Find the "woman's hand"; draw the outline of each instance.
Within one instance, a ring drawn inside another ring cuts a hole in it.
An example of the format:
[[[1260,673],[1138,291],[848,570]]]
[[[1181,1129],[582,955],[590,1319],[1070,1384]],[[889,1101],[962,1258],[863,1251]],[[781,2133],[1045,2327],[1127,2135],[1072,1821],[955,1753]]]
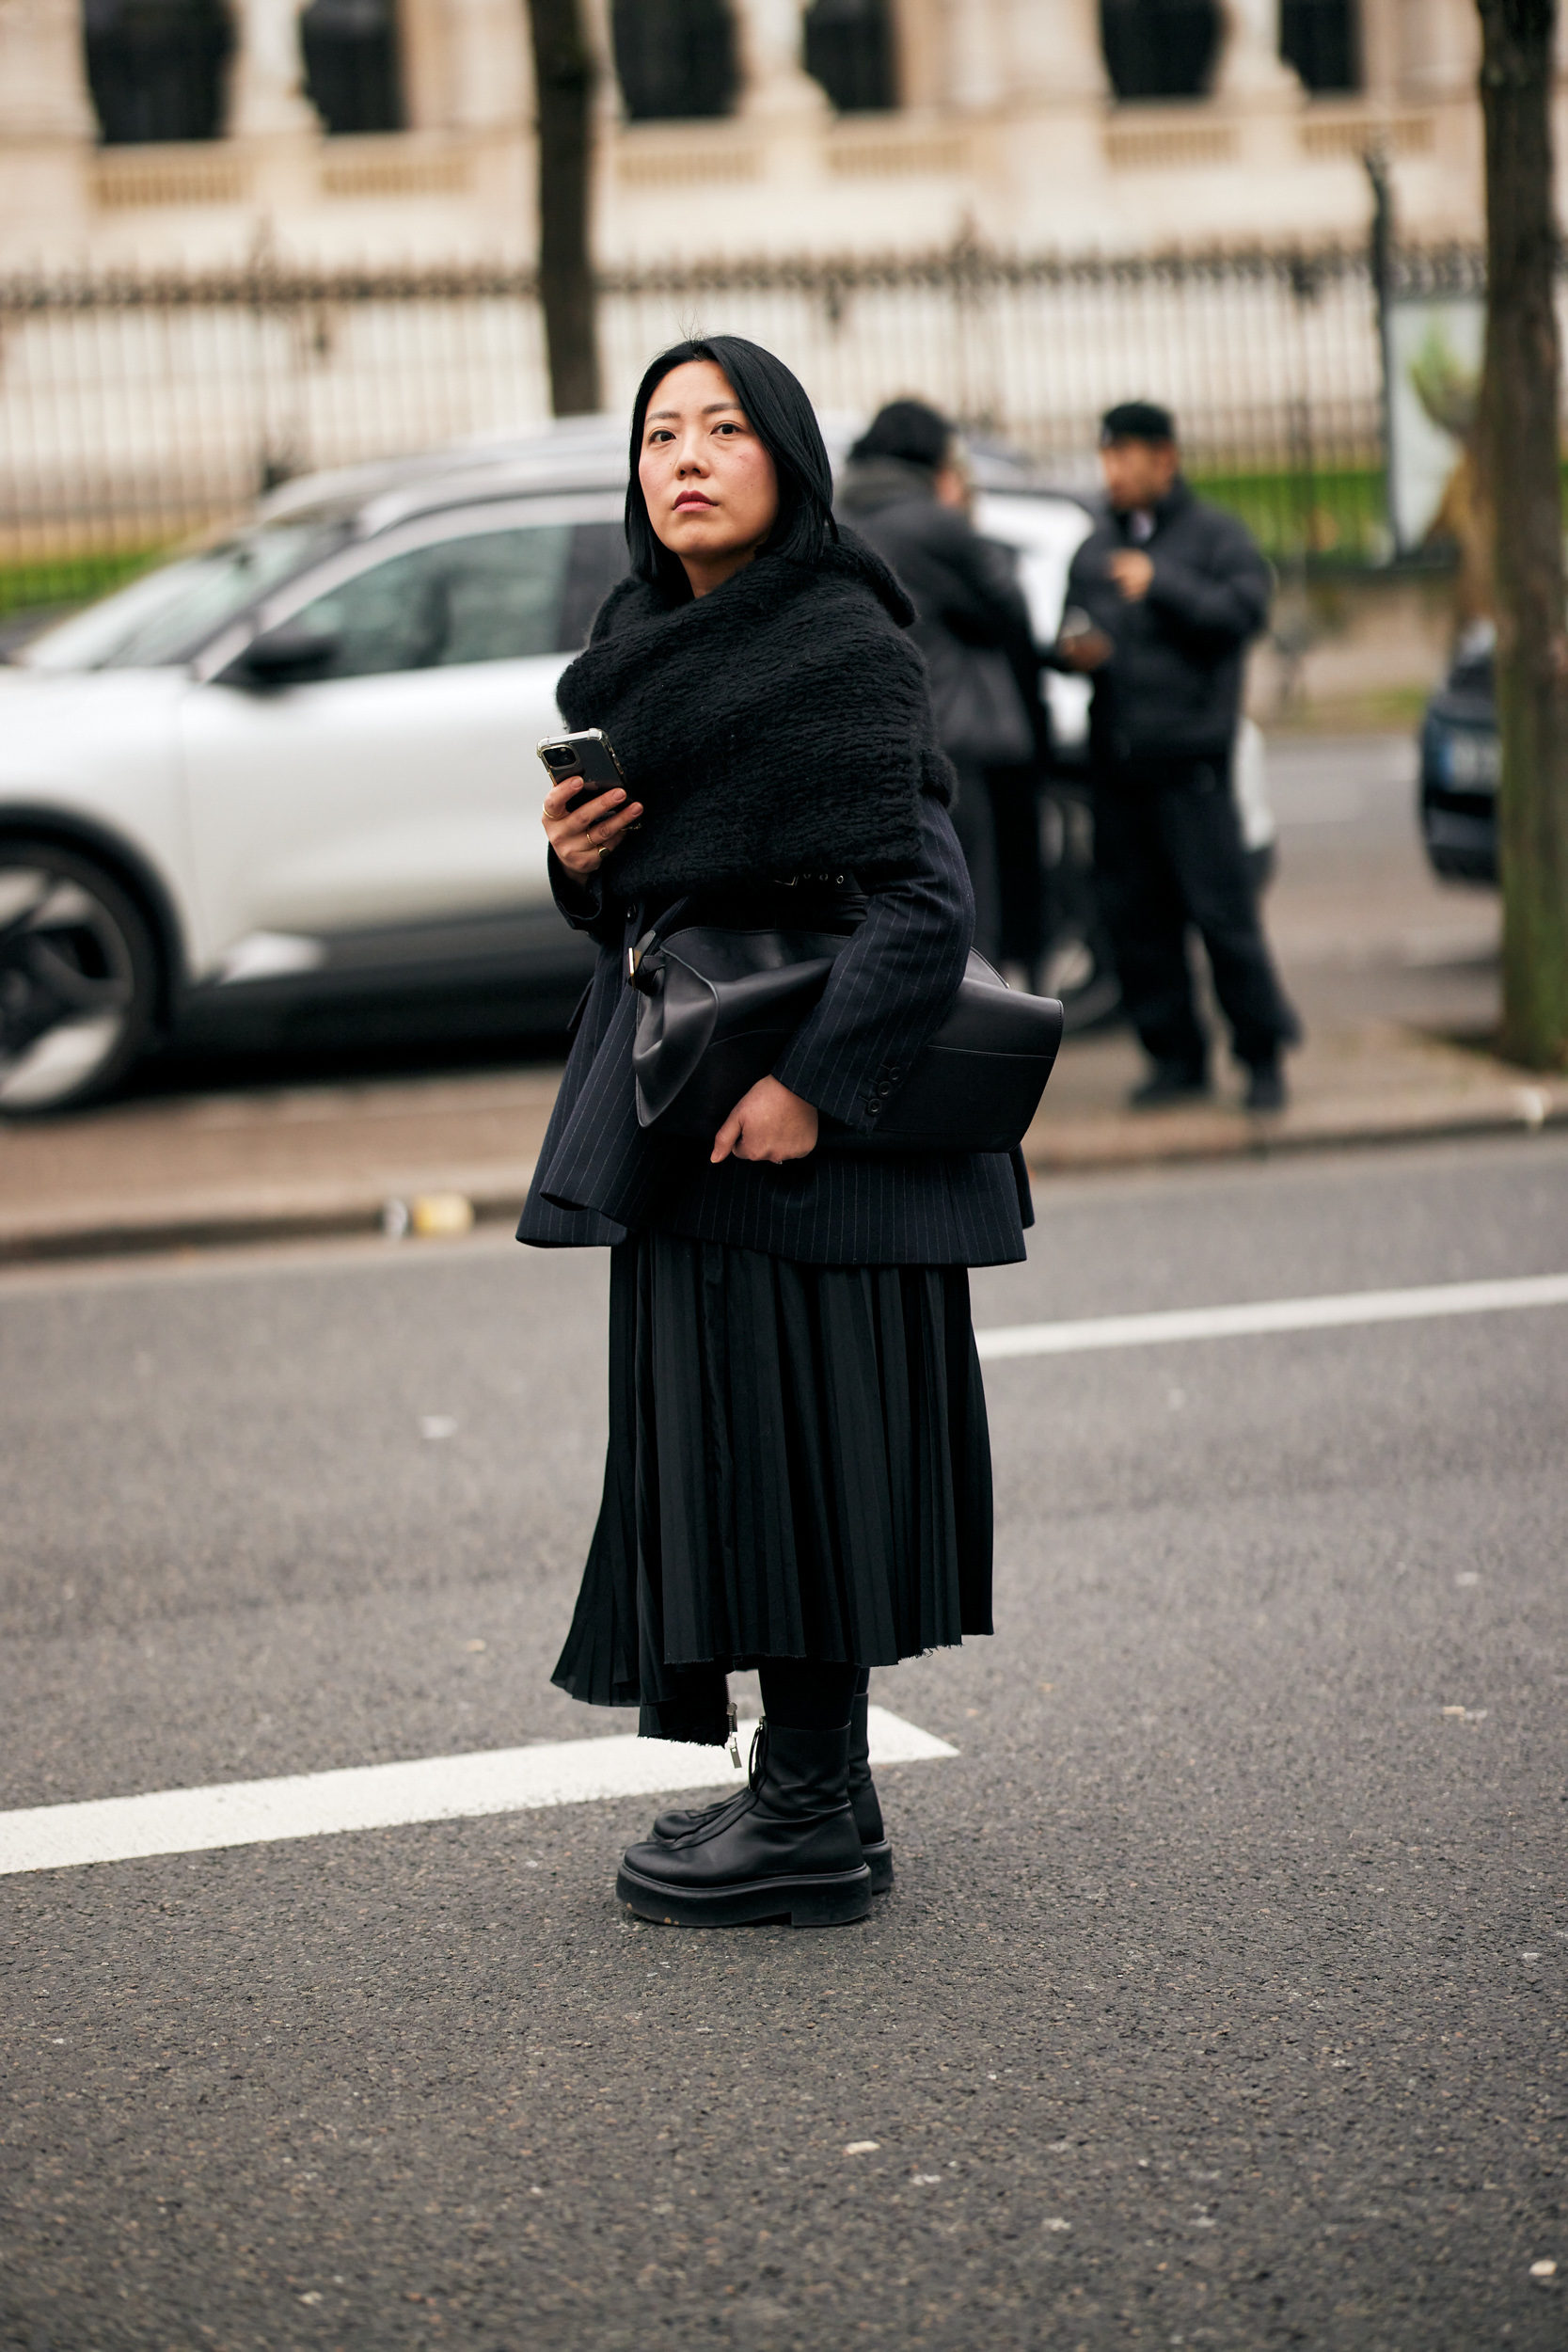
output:
[[[759,1080],[737,1104],[716,1136],[710,1163],[719,1164],[733,1154],[740,1159],[779,1164],[808,1155],[818,1142],[818,1110],[770,1075]]]
[[[550,788],[543,802],[542,823],[552,850],[566,871],[579,881],[594,879],[606,858],[642,814],[642,804],[627,802],[626,792],[619,787],[586,803],[568,813],[566,804],[583,788],[581,777],[566,777]]]

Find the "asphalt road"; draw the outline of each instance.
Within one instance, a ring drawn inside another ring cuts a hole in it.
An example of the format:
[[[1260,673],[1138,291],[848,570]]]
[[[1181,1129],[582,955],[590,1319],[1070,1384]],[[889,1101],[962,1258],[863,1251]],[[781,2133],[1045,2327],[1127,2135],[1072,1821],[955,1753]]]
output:
[[[1568,1309],[995,1363],[988,1374],[998,1469],[998,1638],[879,1676],[877,1698],[962,1751],[884,1775],[898,1885],[859,1928],[695,1934],[631,1924],[613,1904],[615,1856],[647,1823],[647,1800],[39,1873],[0,1882],[0,2343],[37,2352],[257,2352],[468,2344],[485,2352],[1170,2345],[1441,2352],[1563,2344],[1568,2256],[1563,2053]],[[604,1263],[481,1241],[12,1274],[0,1280],[1,1805],[13,1807],[622,1730],[548,1690],[595,1503],[602,1432]],[[982,1326],[1568,1269],[1568,1143],[1550,1137],[1059,1185],[1044,1198],[1029,1265],[975,1278]]]

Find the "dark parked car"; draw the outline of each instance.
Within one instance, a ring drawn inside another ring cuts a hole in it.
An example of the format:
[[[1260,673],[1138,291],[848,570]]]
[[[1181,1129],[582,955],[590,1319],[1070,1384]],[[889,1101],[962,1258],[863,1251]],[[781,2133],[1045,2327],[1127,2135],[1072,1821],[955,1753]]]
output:
[[[1420,733],[1419,816],[1426,852],[1435,872],[1444,877],[1495,882],[1497,879],[1497,801],[1500,756],[1494,691],[1494,632],[1489,623],[1479,623],[1462,634],[1445,684],[1427,706]]]

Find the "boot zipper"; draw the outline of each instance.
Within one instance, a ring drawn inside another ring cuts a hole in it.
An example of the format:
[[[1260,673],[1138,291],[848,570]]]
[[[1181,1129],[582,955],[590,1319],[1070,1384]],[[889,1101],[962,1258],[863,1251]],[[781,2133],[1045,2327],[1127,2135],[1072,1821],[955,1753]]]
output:
[[[737,1707],[732,1700],[728,1708],[729,1736],[729,1753],[734,1769],[739,1771],[741,1762],[738,1744],[737,1719]]]

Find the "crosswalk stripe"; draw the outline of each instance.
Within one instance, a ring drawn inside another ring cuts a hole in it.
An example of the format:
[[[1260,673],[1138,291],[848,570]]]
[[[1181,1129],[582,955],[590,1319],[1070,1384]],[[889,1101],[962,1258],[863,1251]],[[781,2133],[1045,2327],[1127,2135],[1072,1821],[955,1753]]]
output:
[[[981,1360],[1065,1354],[1180,1342],[1372,1325],[1568,1304],[1568,1273],[1318,1296],[989,1328],[975,1333]]]
[[[642,1795],[741,1785],[726,1751],[625,1735],[61,1804],[0,1813],[0,1875],[201,1851]],[[879,1707],[868,1709],[872,1763],[881,1766],[955,1756],[957,1749]]]

